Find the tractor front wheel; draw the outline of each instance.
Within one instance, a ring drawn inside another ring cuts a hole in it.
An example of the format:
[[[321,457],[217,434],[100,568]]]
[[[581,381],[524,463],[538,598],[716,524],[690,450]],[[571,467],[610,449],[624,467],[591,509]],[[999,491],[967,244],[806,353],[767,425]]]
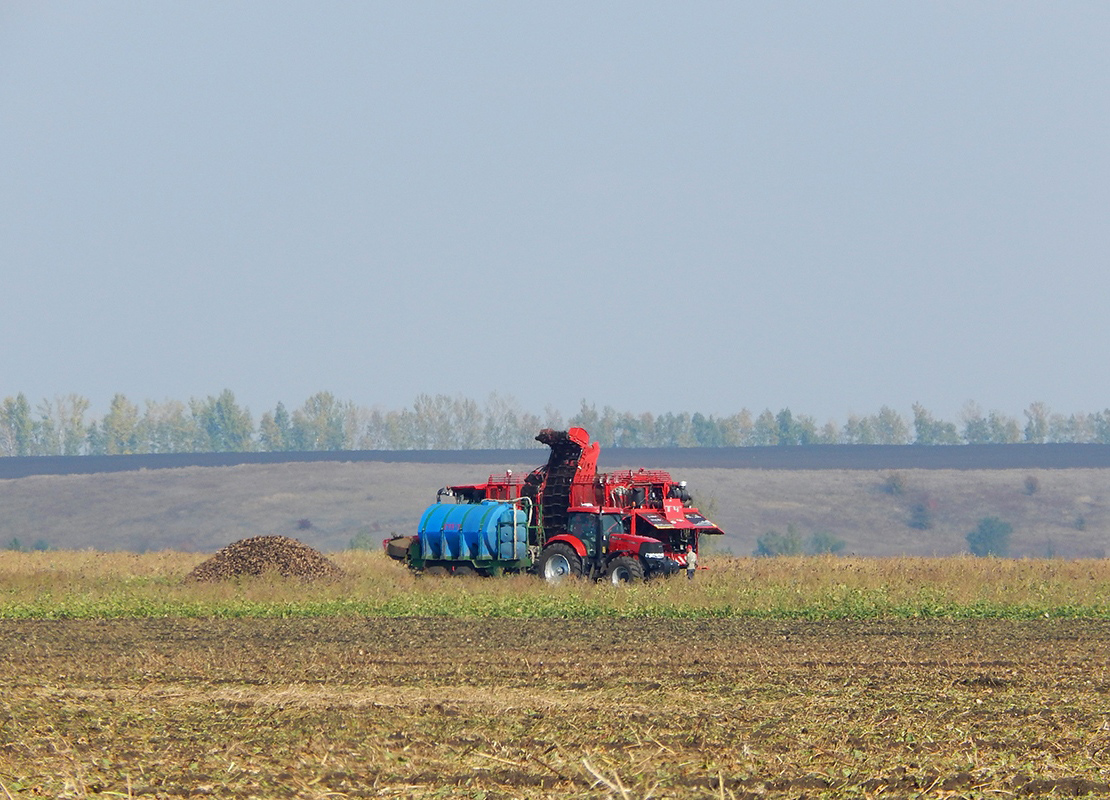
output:
[[[606,572],[607,579],[614,585],[620,585],[628,583],[636,583],[644,581],[644,573],[643,566],[639,559],[631,556],[619,556],[611,561]]]
[[[581,560],[576,551],[569,545],[563,542],[557,542],[544,549],[538,562],[537,571],[542,578],[549,583],[557,583],[567,577],[579,577],[583,574]]]

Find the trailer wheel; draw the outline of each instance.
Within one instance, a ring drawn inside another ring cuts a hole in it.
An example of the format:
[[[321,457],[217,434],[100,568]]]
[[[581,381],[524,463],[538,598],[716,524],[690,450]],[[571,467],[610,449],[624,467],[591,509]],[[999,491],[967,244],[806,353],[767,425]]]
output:
[[[540,576],[549,583],[557,583],[567,577],[580,577],[582,573],[581,559],[571,546],[563,542],[556,542],[548,547],[542,552],[537,566],[537,570]]]
[[[479,574],[475,568],[469,565],[459,565],[454,568],[453,574],[458,577],[477,577]]]
[[[434,565],[436,566],[427,567],[424,571],[424,575],[432,577],[442,577],[447,576],[450,574],[447,568],[441,565]]]
[[[637,558],[630,556],[621,556],[612,560],[609,565],[606,574],[609,581],[614,585],[621,585],[627,583],[636,583],[644,581],[644,573],[642,564]]]

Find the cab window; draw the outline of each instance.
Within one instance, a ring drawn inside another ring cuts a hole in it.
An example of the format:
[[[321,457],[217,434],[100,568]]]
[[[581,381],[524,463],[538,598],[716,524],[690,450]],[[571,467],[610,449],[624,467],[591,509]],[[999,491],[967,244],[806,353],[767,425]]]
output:
[[[601,523],[603,535],[603,539],[607,540],[611,535],[626,532],[625,520],[622,515],[616,514],[603,514],[601,517]]]
[[[582,541],[588,552],[593,552],[597,541],[598,515],[584,512],[571,512],[568,516],[567,530],[570,534],[575,536]]]

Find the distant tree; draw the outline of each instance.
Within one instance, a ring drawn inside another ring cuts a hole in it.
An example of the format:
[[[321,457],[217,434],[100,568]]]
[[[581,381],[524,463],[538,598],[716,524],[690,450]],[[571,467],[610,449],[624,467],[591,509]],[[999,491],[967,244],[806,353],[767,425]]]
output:
[[[452,447],[460,449],[472,449],[480,447],[483,421],[481,411],[477,403],[470,399],[459,396],[452,400],[450,412],[450,425],[452,433]]]
[[[385,411],[376,407],[367,412],[358,446],[363,449],[406,449],[400,445],[401,429],[400,412],[394,411]]]
[[[1070,416],[1070,426],[1073,432],[1072,441],[1076,443],[1091,443],[1095,441],[1095,415],[1087,413],[1077,413]]]
[[[358,532],[350,540],[348,549],[353,550],[377,551],[382,547],[379,537],[375,537],[368,531],[363,530]]]
[[[1023,432],[1025,442],[1032,443],[1044,443],[1048,435],[1048,428],[1050,413],[1048,406],[1042,402],[1034,402],[1024,411],[1026,422]]]
[[[801,555],[805,551],[800,536],[793,525],[788,525],[786,535],[774,530],[769,530],[757,539],[757,546],[753,554],[762,557],[768,557],[792,555]]]
[[[830,420],[823,425],[818,435],[817,443],[822,444],[838,444],[841,440],[841,432],[838,425],[835,421]]]
[[[466,449],[475,447],[481,442],[483,431],[482,414],[476,403],[461,397],[454,398],[443,394],[433,395],[421,394],[415,399],[409,420],[412,441],[414,449]],[[358,421],[362,418],[352,406],[347,406],[346,410],[348,434],[348,439],[356,437],[359,429],[365,427]]]
[[[910,441],[909,429],[905,420],[896,410],[884,405],[876,415],[862,417],[854,414],[850,415],[843,431],[841,441],[846,444],[876,444],[903,445]]]
[[[914,417],[914,444],[923,445],[931,445],[936,443],[934,440],[934,421],[931,413],[924,408],[921,404],[916,403],[912,406]]]
[[[413,436],[415,449],[452,449],[453,445],[452,415],[451,410],[452,402],[450,397],[442,394],[432,396],[422,392],[413,402]]]
[[[595,405],[587,403],[586,399],[582,399],[579,411],[569,419],[568,424],[571,427],[580,427],[592,433],[599,428],[600,417]],[[519,413],[514,407],[514,417]]]
[[[807,415],[799,415],[795,416],[789,408],[783,408],[774,418],[774,432],[777,445],[807,445],[816,443],[818,438],[816,419]]]
[[[989,436],[989,442],[996,444],[1008,444],[1020,442],[1022,438],[1022,430],[1017,420],[998,411],[990,411],[987,421]]]
[[[616,444],[617,430],[619,422],[619,414],[612,406],[606,405],[602,410],[600,417],[596,424],[596,434],[591,430],[591,438],[597,441],[604,447],[614,447]],[[522,428],[526,425],[522,418]],[[523,416],[532,416],[526,414]]]
[[[320,392],[306,400],[302,408],[293,412],[291,424],[294,449],[308,451],[329,451],[349,449],[345,439],[345,406],[341,403],[329,392]]]
[[[294,447],[291,418],[284,404],[279,401],[276,406],[273,413],[264,415],[264,422],[260,422],[259,431],[260,442],[264,450],[275,452],[289,451]]]
[[[269,411],[265,411],[260,418],[258,429],[258,442],[259,450],[263,452],[278,452],[282,450],[283,443],[276,427],[273,412]]]
[[[394,449],[413,449],[414,445],[413,430],[413,415],[407,408],[402,410],[389,413],[386,418],[386,431]],[[487,428],[489,421],[487,417]]]
[[[869,417],[861,417],[855,414],[850,414],[842,432],[841,441],[845,444],[862,444],[869,445],[878,443],[878,435],[875,429],[873,419]]]
[[[316,394],[290,416],[283,404],[263,415],[255,431],[249,412],[238,406],[230,389],[216,397],[189,401],[188,409],[177,401],[148,403],[143,415],[122,395],[117,395],[109,412],[100,419],[86,419],[90,402],[76,394],[41,403],[32,411],[23,394],[0,402],[0,455],[79,454],[249,450],[340,449],[409,449],[536,448],[534,436],[541,427],[583,426],[604,447],[705,447],[802,444],[935,444],[1038,442],[1110,443],[1110,408],[1094,413],[1052,414],[1044,403],[1032,403],[1025,411],[1025,425],[997,410],[985,415],[974,401],[965,405],[959,425],[937,419],[919,403],[914,403],[912,436],[906,420],[888,405],[869,416],[850,415],[842,428],[833,420],[820,426],[813,417],[784,408],[776,414],[766,409],[755,418],[747,408],[725,418],[694,411],[636,415],[606,406],[600,410],[583,399],[579,412],[564,423],[561,413],[547,406],[542,416],[522,411],[513,399],[492,394],[484,407],[465,397],[419,395],[410,409],[384,411],[338,402],[328,391]]]
[[[678,413],[668,412],[659,416],[656,420],[657,446],[664,447],[692,447],[695,443],[692,427],[692,417],[686,412]]]
[[[143,436],[140,427],[139,409],[122,394],[116,394],[111,401],[109,412],[102,418],[100,434],[103,440],[103,452],[108,455],[135,454],[143,451]]]
[[[185,405],[176,399],[162,402],[147,401],[142,420],[142,428],[146,441],[146,451],[153,453],[172,453],[191,452],[204,448],[198,446],[197,420],[186,412]]]
[[[910,439],[909,430],[906,422],[898,412],[888,406],[883,405],[875,418],[874,427],[877,437],[878,443],[892,445],[903,445],[908,443]]]
[[[909,527],[919,530],[929,530],[933,528],[935,521],[936,501],[932,496],[926,493],[921,496],[910,508],[910,517],[907,523]]]
[[[33,454],[35,441],[35,424],[29,402],[23,392],[14,397],[6,397],[0,407],[0,450],[6,456],[27,456]]]
[[[89,425],[87,429],[85,446],[87,451],[90,455],[106,455],[106,442],[100,426],[95,419]]]
[[[801,435],[800,428],[795,421],[792,413],[789,408],[784,408],[775,416],[777,437],[777,444],[782,445],[796,445],[801,443],[800,439]]]
[[[699,412],[694,414],[691,418],[691,429],[695,444],[699,447],[720,447],[724,443],[721,429],[712,415],[707,417]]]
[[[250,411],[239,406],[232,391],[226,388],[216,397],[210,396],[203,400],[190,400],[190,409],[195,425],[197,438],[196,449],[201,452],[248,452],[253,450],[254,426]]]
[[[985,418],[978,405],[970,401],[965,407],[963,413],[964,428],[963,437],[968,444],[998,444],[1015,443],[1022,440],[1023,434],[1017,420],[994,409]]]
[[[990,442],[990,430],[987,420],[983,417],[980,407],[970,400],[964,407],[962,414],[963,428],[962,437],[967,444],[985,444]]]
[[[1089,443],[1095,440],[1095,426],[1094,421],[1090,415],[1083,413],[1076,413],[1066,416],[1059,414],[1052,414],[1049,419],[1048,441],[1058,443]]]
[[[817,423],[815,418],[809,415],[803,414],[798,414],[795,418],[795,425],[797,433],[798,444],[803,445],[810,445],[819,443],[819,437]]]
[[[1110,409],[1107,409],[1094,415],[1093,421],[1094,427],[1094,441],[1101,444],[1110,444]]]
[[[766,446],[779,444],[779,426],[777,418],[769,409],[765,409],[756,419],[753,428],[752,444],[756,446]]]
[[[509,449],[520,446],[521,435],[521,411],[515,399],[492,392],[485,402],[485,423],[483,429],[483,437],[486,448],[499,449]],[[586,404],[584,399],[580,411],[568,421],[568,425],[584,427],[590,432],[590,425],[596,426],[598,416],[595,408]],[[532,431],[529,440],[533,439],[539,431]],[[533,440],[528,444],[536,444]]]
[[[921,404],[915,403],[913,407],[914,417],[914,444],[925,445],[937,445],[960,444],[962,440],[957,431],[956,427],[953,423],[937,420]]]
[[[513,449],[536,448],[541,446],[534,439],[541,426],[539,416],[522,411],[514,397],[491,393],[487,401],[485,429],[487,433],[487,446]],[[568,424],[572,426],[577,424],[573,418]],[[488,443],[495,440],[501,443],[495,445]],[[593,429],[584,426],[589,432],[593,435]],[[595,420],[595,429],[600,420]]]
[[[614,447],[621,448],[646,446],[641,444],[642,438],[640,418],[628,412],[618,414],[614,424]]]
[[[882,488],[886,493],[897,496],[904,494],[907,486],[907,480],[905,474],[900,472],[891,473],[883,482]]]
[[[751,412],[746,408],[722,420],[720,424],[724,446],[746,446],[751,444],[754,431],[754,422]]]
[[[60,425],[53,404],[44,398],[37,407],[38,419],[34,422],[33,433],[34,442],[32,452],[36,455],[60,455],[62,449]]]
[[[992,515],[981,519],[976,529],[966,535],[970,552],[974,555],[982,557],[989,556],[1005,557],[1009,550],[1009,540],[1013,529],[1011,524]]]
[[[810,555],[834,555],[842,552],[846,545],[844,541],[827,532],[818,531],[813,533],[807,542],[805,548],[805,552]]]
[[[628,412],[624,412],[618,416],[614,425],[614,447],[640,447],[647,446],[642,443],[643,439],[641,419]]]
[[[519,436],[515,449],[521,449],[536,448],[541,446],[535,441],[535,436],[542,427],[541,418],[537,415],[530,412],[526,412],[521,415],[520,421]]]
[[[55,411],[57,415],[62,454],[67,456],[80,455],[87,442],[87,425],[85,418],[90,406],[90,401],[85,397],[75,394],[69,394],[56,400]]]
[[[19,538],[13,538],[3,549],[16,552],[45,551],[49,549],[49,545],[45,539],[37,539],[30,548],[26,547]]]

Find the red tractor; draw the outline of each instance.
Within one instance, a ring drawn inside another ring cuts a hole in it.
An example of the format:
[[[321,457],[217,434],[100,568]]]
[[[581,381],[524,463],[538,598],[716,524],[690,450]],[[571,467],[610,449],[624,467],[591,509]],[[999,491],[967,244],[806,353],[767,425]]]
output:
[[[676,483],[666,471],[640,469],[606,473],[596,472],[600,448],[581,427],[566,431],[542,430],[536,439],[552,448],[548,462],[522,478],[510,472],[491,477],[484,483],[447,486],[438,491],[437,503],[425,511],[416,537],[396,537],[385,542],[387,552],[418,570],[439,573],[498,574],[509,572],[534,571],[552,583],[568,576],[610,580],[615,583],[639,581],[685,569],[687,548],[698,551],[701,535],[719,535],[723,532],[693,507],[684,481]],[[444,497],[453,497],[460,508],[444,508]]]

